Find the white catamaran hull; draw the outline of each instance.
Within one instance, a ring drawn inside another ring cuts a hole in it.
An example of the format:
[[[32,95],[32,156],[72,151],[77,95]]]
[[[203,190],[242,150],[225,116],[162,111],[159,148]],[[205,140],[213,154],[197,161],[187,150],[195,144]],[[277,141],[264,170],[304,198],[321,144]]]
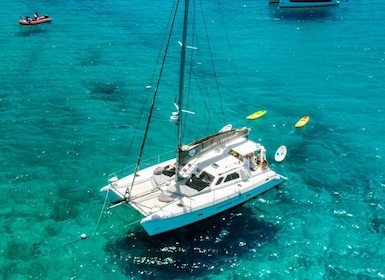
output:
[[[279,0],[279,6],[279,7],[283,8],[287,8],[312,7],[334,6],[339,4],[339,1],[335,0]],[[278,2],[278,1],[274,2],[274,3]]]
[[[141,225],[149,235],[155,235],[186,226],[207,218],[239,205],[276,186],[285,181],[286,178],[276,173],[269,168],[265,156],[264,146],[247,139],[244,135],[250,130],[243,128],[233,131],[220,133],[186,145],[186,151],[201,151],[197,153],[190,153],[186,152],[185,164],[179,172],[180,180],[175,180],[176,175],[171,170],[175,165],[176,159],[157,164],[137,172],[133,184],[134,174],[119,179],[113,176],[110,180],[110,184],[100,190],[106,195],[106,200],[113,203],[126,202],[145,217],[141,220]],[[254,153],[263,159],[257,164],[250,166],[250,160],[254,160]],[[235,136],[227,143],[223,143],[225,133],[228,137]],[[186,160],[190,154],[191,161]]]
[[[241,190],[234,192],[219,203],[218,202],[214,203],[215,198],[211,197],[211,202],[207,202],[210,206],[200,209],[201,203],[194,203],[194,201],[182,200],[187,204],[182,206],[179,202],[179,206],[174,204],[169,208],[183,208],[179,215],[175,216],[175,210],[170,211],[166,208],[151,215],[141,220],[140,224],[150,236],[155,235],[177,229],[200,221],[242,204],[255,197],[263,193],[287,180],[279,176],[275,176],[274,179],[270,179],[263,184],[257,187],[245,192]]]

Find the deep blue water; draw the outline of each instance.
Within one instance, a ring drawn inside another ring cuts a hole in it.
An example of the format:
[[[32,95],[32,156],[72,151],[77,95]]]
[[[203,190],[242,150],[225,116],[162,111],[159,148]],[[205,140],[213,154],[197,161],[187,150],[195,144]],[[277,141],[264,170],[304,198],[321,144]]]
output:
[[[225,123],[252,128],[251,138],[261,141],[267,149],[271,168],[289,178],[286,183],[237,208],[195,225],[155,237],[148,237],[138,223],[140,216],[125,206],[102,211],[104,201],[98,190],[107,183],[108,174],[136,162],[152,91],[145,88],[150,85],[154,88],[159,67],[160,49],[165,40],[165,30],[173,3],[169,1],[24,1],[12,2],[0,0],[3,13],[3,24],[0,36],[0,141],[1,149],[0,266],[2,279],[230,279],[384,279],[385,217],[384,141],[385,31],[384,1],[343,1],[338,7],[281,10],[267,1],[203,1],[206,24],[216,65],[222,108],[218,102],[218,95],[191,96],[187,106],[197,114],[187,116],[190,123],[185,129],[191,140],[220,129]],[[175,144],[174,127],[169,121],[177,88],[177,60],[170,59],[158,98],[145,155],[172,150]],[[215,87],[206,59],[210,52],[197,42],[201,59],[195,67],[201,88]],[[32,15],[35,10],[53,17],[53,23],[30,27],[17,24],[19,16]],[[288,157],[280,164],[274,163],[273,154],[282,143],[288,147]],[[269,111],[263,118],[250,122],[244,118],[260,108]],[[305,114],[312,118],[306,127],[295,130],[294,123]],[[176,59],[179,54],[176,33],[170,46]],[[83,232],[89,237],[84,240],[79,237]]]

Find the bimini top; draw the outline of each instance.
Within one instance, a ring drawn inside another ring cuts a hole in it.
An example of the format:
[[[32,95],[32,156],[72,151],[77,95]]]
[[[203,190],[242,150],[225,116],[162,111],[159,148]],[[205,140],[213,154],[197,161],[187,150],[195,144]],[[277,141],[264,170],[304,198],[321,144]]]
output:
[[[241,155],[246,155],[254,152],[261,149],[261,145],[250,140],[248,140],[240,145],[232,148],[232,150]]]

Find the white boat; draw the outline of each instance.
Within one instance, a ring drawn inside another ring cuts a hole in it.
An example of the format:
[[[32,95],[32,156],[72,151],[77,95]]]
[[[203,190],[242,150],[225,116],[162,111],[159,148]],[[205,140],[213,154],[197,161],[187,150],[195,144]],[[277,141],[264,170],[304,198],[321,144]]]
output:
[[[143,215],[140,224],[150,236],[174,230],[210,217],[243,203],[263,193],[285,181],[287,179],[269,168],[266,158],[266,150],[261,144],[248,139],[251,130],[245,127],[219,131],[213,127],[214,133],[186,145],[182,144],[183,135],[182,124],[185,120],[181,113],[190,111],[183,110],[184,73],[186,49],[190,47],[186,45],[189,0],[185,0],[184,22],[181,48],[179,92],[176,107],[178,112],[172,114],[170,120],[176,123],[178,138],[177,151],[173,158],[153,165],[140,170],[142,150],[138,152],[138,162],[133,173],[121,177],[115,174],[110,175],[108,184],[101,189],[107,201],[115,205],[127,204]],[[144,145],[149,125],[147,124],[142,146]]]
[[[275,154],[275,160],[278,162],[280,162],[284,160],[286,156],[287,152],[287,150],[286,146],[282,145],[277,149],[277,150]]]
[[[310,7],[318,7],[331,6],[338,5],[340,1],[336,0],[274,0],[270,0],[270,3],[279,3],[279,7],[284,8],[291,8]]]

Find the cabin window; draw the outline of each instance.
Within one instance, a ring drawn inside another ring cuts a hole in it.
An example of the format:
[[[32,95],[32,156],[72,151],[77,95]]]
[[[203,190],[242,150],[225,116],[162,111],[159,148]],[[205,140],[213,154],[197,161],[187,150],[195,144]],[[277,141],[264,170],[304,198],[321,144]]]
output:
[[[203,171],[199,176],[202,180],[203,181],[210,184],[213,181],[214,177],[214,176],[210,174],[205,171]]]
[[[216,185],[218,185],[222,182],[223,178],[224,177],[221,177],[217,180]]]
[[[238,173],[234,173],[227,175],[224,181],[225,182],[226,182],[236,179],[240,177]]]

